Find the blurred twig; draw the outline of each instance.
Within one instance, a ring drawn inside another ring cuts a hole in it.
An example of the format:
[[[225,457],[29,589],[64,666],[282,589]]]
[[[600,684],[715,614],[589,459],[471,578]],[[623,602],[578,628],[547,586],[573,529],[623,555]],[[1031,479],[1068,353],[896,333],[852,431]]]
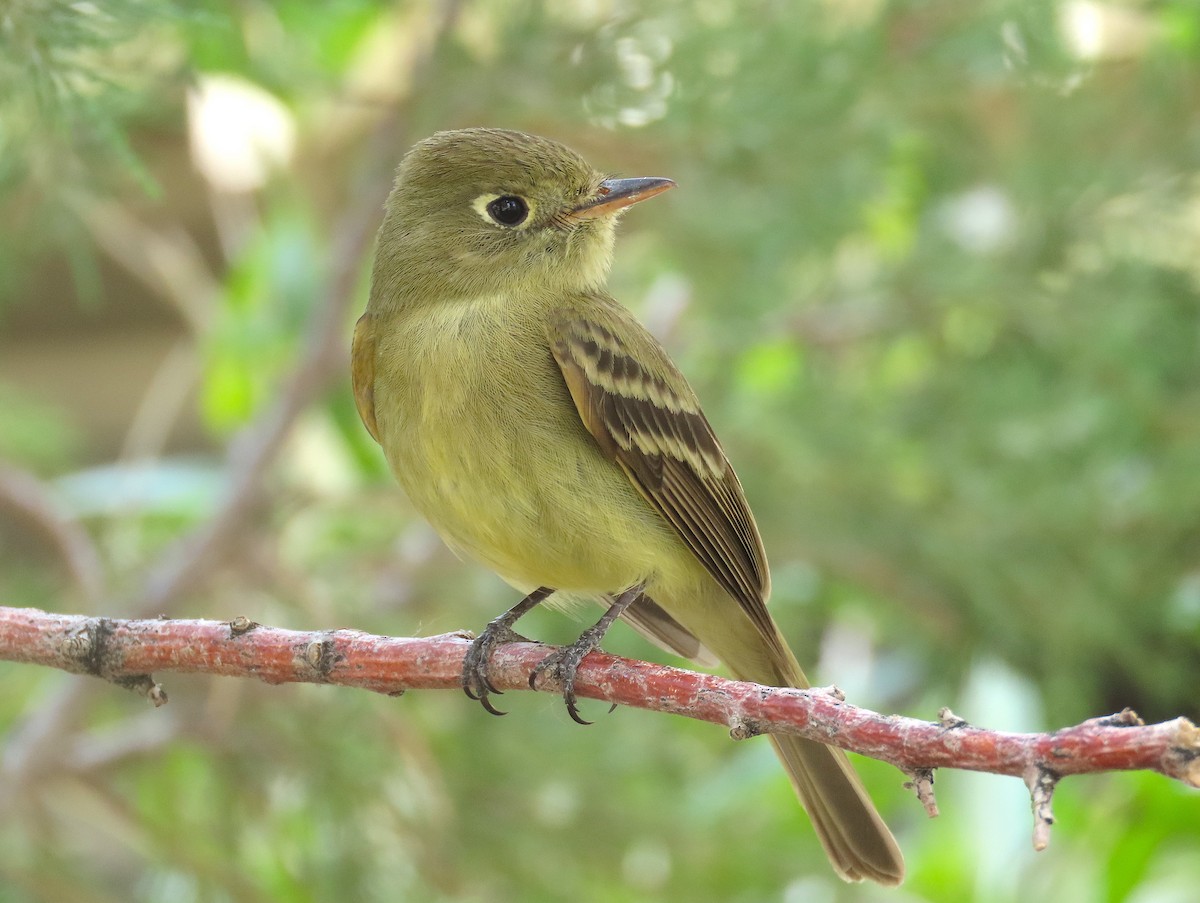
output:
[[[143,614],[163,611],[232,545],[241,526],[258,501],[265,477],[300,413],[345,369],[345,328],[356,294],[361,268],[379,223],[382,203],[389,189],[397,151],[408,144],[403,106],[398,106],[378,124],[358,171],[363,173],[355,194],[332,228],[331,276],[324,303],[315,308],[308,325],[305,346],[289,378],[278,390],[275,403],[231,441],[228,458],[228,480],[223,498],[207,521],[168,550],[151,570],[129,609]],[[454,22],[459,4],[447,1],[438,8],[438,32],[425,53],[413,61],[413,94],[428,70],[441,38]]]
[[[944,709],[936,723],[880,714],[846,703],[838,691],[773,688],[594,652],[583,661],[574,686],[578,695],[617,704],[674,714],[728,726],[737,739],[764,733],[791,733],[888,762],[913,776],[922,804],[933,815],[932,769],[953,768],[1020,777],[1028,784],[1035,806],[1035,846],[1044,848],[1052,819],[1049,808],[1054,787],[1064,776],[1120,770],[1149,770],[1200,788],[1200,731],[1185,718],[1146,726],[1130,710],[1045,734],[1009,733],[976,728]],[[0,660],[32,663],[95,676],[146,692],[157,703],[166,699],[149,673],[169,671],[255,678],[270,683],[301,682],[357,687],[395,696],[411,689],[460,689],[468,638],[458,633],[425,638],[382,637],[348,630],[305,632],[262,626],[241,617],[231,622],[192,620],[127,620],[51,614],[31,609],[0,608]],[[548,649],[535,643],[515,643],[499,648],[491,660],[490,679],[498,690],[530,690],[530,677]],[[537,689],[557,693],[557,687],[538,685]]]
[[[193,339],[189,337],[178,341],[169,349],[147,386],[126,433],[119,458],[127,462],[158,458],[166,444],[172,428],[183,411],[191,392],[195,389],[201,378],[201,366]]]
[[[223,496],[212,516],[192,533],[178,541],[152,569],[129,608],[142,614],[162,611],[214,563],[235,540],[239,530],[260,499],[264,479],[301,412],[320,395],[345,365],[344,327],[356,295],[361,266],[377,228],[382,198],[386,196],[395,151],[386,157],[376,156],[365,165],[376,176],[365,184],[333,227],[332,275],[325,300],[313,310],[302,353],[286,382],[277,391],[274,403],[231,441],[227,461],[228,478]],[[404,147],[399,118],[394,116],[382,127]]]
[[[460,2],[447,0],[431,10],[435,33],[412,60],[408,93],[379,120],[354,171],[360,176],[352,196],[332,226],[330,278],[323,302],[313,307],[303,349],[291,373],[277,391],[274,403],[232,440],[228,451],[226,488],[210,518],[164,551],[131,599],[121,602],[121,610],[136,614],[159,614],[167,611],[236,544],[237,537],[261,499],[264,482],[298,417],[346,367],[346,327],[365,259],[381,217],[382,203],[388,192],[398,152],[409,144],[405,101],[419,95],[439,46],[457,18]],[[43,768],[61,752],[63,738],[86,705],[86,690],[69,683],[42,703],[8,739],[3,764],[8,778],[19,783],[31,769]],[[169,273],[161,267],[141,273],[150,285],[161,282]],[[175,250],[162,258],[173,266],[189,264],[190,257]]]
[[[166,228],[161,224],[151,225],[140,220],[122,204],[90,196],[75,196],[70,199],[75,212],[87,227],[90,238],[107,256],[144,285],[152,296],[161,298],[178,312],[194,335],[206,333],[221,290],[220,281],[205,260],[202,251],[187,230],[178,224]]]
[[[104,572],[100,557],[90,537],[80,524],[63,511],[48,488],[33,475],[0,462],[0,507],[8,507],[16,511],[28,522],[47,537],[64,560],[68,572],[84,600],[90,605],[100,598],[103,590]]]

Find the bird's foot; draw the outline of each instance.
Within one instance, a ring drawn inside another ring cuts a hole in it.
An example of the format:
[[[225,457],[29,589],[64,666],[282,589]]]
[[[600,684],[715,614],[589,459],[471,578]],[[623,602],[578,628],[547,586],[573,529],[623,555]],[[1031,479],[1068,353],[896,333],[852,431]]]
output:
[[[582,718],[579,714],[574,686],[574,682],[583,659],[598,647],[607,631],[620,615],[643,594],[645,584],[641,583],[627,589],[614,599],[606,612],[594,625],[583,632],[575,642],[549,655],[536,666],[529,679],[530,688],[536,689],[537,680],[544,674],[550,673],[562,686],[564,700],[571,718],[582,726],[593,723]]]
[[[489,676],[490,658],[496,647],[511,643],[532,641],[503,624],[498,624],[499,619],[489,624],[481,634],[474,639],[464,659],[463,666],[462,683],[465,694],[470,698],[480,702],[487,711],[495,715],[507,714],[493,706],[489,699],[489,695],[502,695],[502,691],[495,687]]]
[[[512,625],[523,615],[552,593],[548,587],[536,590],[507,612],[490,622],[481,634],[473,640],[464,658],[462,674],[462,685],[465,693],[468,697],[481,703],[485,710],[494,715],[507,714],[497,708],[490,702],[489,695],[502,695],[502,691],[495,687],[489,676],[491,655],[498,646],[516,642],[535,642],[513,630]]]
[[[532,689],[536,689],[538,681],[546,674],[562,686],[563,698],[572,719],[583,726],[593,723],[580,716],[574,686],[574,682],[579,668],[584,658],[598,647],[606,630],[597,625],[588,629],[572,644],[562,647],[542,660],[535,668],[529,677],[529,684]]]

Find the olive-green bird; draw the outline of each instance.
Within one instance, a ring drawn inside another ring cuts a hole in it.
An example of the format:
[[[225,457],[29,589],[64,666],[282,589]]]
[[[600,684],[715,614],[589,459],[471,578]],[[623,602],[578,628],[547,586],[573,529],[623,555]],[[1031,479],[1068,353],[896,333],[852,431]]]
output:
[[[413,503],[454,550],[478,559],[528,596],[476,638],[464,668],[464,688],[493,712],[486,664],[495,645],[519,637],[511,628],[519,617],[547,597],[596,600],[609,607],[604,617],[575,643],[541,663],[562,681],[571,714],[578,720],[572,684],[579,663],[618,616],[668,651],[708,664],[720,659],[739,679],[804,689],[809,684],[766,608],[770,580],[762,542],[738,479],[685,378],[650,333],[605,291],[618,216],[626,207],[674,186],[662,178],[608,179],[569,148],[550,140],[511,131],[478,128],[441,132],[417,144],[400,164],[378,239],[369,304],[354,333],[353,388],[360,414]],[[842,751],[794,736],[770,737],[836,871],[845,879],[897,884],[903,879],[903,856]]]

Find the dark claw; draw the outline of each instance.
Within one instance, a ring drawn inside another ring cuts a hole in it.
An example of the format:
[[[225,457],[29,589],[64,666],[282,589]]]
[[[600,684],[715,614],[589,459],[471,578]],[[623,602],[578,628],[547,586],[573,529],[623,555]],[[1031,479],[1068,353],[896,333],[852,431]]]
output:
[[[498,689],[490,679],[488,673],[490,657],[496,646],[510,642],[527,641],[504,625],[489,624],[482,634],[474,640],[464,659],[462,678],[464,692],[470,699],[480,702],[487,711],[495,715],[507,714],[497,708],[487,699],[491,695],[502,695],[502,691]]]
[[[544,673],[550,672],[562,685],[562,695],[570,716],[577,724],[588,725],[594,723],[580,716],[574,686],[574,681],[578,670],[584,658],[598,646],[599,638],[593,631],[588,631],[574,643],[551,654],[538,663],[529,678],[529,686],[536,690],[537,683]]]
[[[582,718],[579,713],[574,686],[574,681],[583,659],[598,647],[608,629],[624,610],[642,596],[642,585],[637,585],[623,592],[611,605],[602,618],[591,627],[583,632],[575,642],[544,658],[535,668],[529,679],[530,687],[536,689],[536,682],[544,672],[552,670],[562,686],[564,700],[571,718],[582,726],[593,723]]]
[[[485,709],[489,713],[496,716],[503,716],[507,714],[507,712],[495,708],[486,695],[482,697],[472,697],[477,699]]]
[[[480,702],[487,712],[497,716],[507,714],[493,706],[488,697],[503,694],[490,679],[489,668],[491,654],[497,646],[515,642],[532,642],[511,628],[523,615],[553,593],[551,588],[540,586],[507,612],[490,622],[481,634],[473,640],[463,660],[462,681],[463,689],[468,698]]]
[[[564,692],[564,697],[566,701],[568,712],[571,718],[577,723],[585,726],[593,724],[593,722],[582,718],[577,707],[575,695],[572,689]]]
[[[496,646],[514,642],[531,642],[527,638],[515,632],[512,627],[522,616],[553,593],[553,589],[540,586],[507,612],[490,622],[482,633],[474,639],[463,660],[462,685],[465,693],[470,699],[480,702],[489,713],[496,715],[506,714],[490,704],[489,695],[503,695],[490,679],[488,673],[491,654]]]

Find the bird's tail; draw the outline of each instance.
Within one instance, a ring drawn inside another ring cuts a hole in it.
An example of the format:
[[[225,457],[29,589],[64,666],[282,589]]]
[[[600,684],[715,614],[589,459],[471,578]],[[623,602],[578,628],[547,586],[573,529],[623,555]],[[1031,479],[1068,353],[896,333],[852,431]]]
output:
[[[772,736],[772,741],[798,795],[814,826],[834,869],[846,880],[857,881],[868,879],[884,885],[897,885],[904,879],[904,861],[894,838],[878,813],[844,753],[840,750],[793,736]]]
[[[771,735],[771,740],[834,868],[845,879],[851,881],[871,880],[884,885],[898,885],[904,878],[903,856],[894,838],[878,813],[845,753],[840,749],[790,735]],[[809,682],[783,640],[779,636],[780,655],[773,648],[767,657],[752,664],[726,659],[726,663],[738,678],[770,685],[809,688]]]

